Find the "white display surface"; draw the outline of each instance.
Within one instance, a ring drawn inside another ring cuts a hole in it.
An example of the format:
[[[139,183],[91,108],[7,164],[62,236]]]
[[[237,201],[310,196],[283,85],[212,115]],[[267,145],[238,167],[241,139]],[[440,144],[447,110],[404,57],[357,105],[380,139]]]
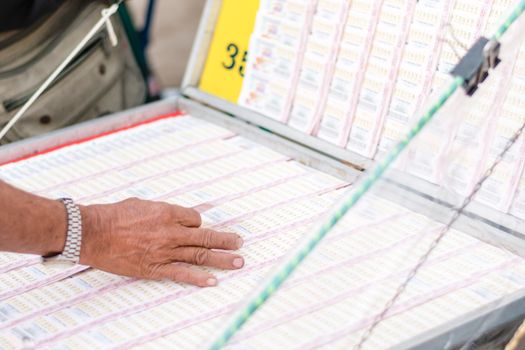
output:
[[[0,349],[15,349],[20,347],[73,349],[148,347],[195,349],[205,342],[263,276],[323,214],[348,184],[338,179],[302,165],[282,155],[215,125],[190,116],[180,116],[160,120],[0,167],[0,178],[23,189],[52,198],[70,196],[82,204],[114,202],[129,197],[166,201],[197,208],[202,213],[204,225],[241,234],[246,242],[240,252],[246,259],[246,267],[237,271],[210,270],[219,277],[219,287],[202,289],[168,281],[154,282],[120,277],[80,266],[64,267],[41,264],[39,257],[0,253]],[[371,195],[338,226],[277,294],[230,343],[229,347],[237,349],[300,348],[350,348],[434,237],[441,224],[386,200]],[[451,230],[366,346],[371,349],[385,348],[402,342],[525,288],[525,260],[456,230]]]

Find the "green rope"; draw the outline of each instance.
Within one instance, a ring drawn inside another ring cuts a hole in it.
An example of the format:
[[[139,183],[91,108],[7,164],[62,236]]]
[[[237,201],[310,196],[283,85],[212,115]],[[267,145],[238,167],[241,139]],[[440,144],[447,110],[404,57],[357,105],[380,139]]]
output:
[[[360,200],[369,189],[373,186],[411,141],[428,123],[443,106],[446,102],[464,82],[464,78],[456,77],[446,91],[442,94],[438,100],[408,133],[404,139],[397,144],[395,148],[391,150],[382,162],[378,163],[375,167],[346,201],[344,201],[334,214],[330,218],[316,233],[300,251],[278,272],[270,282],[248,305],[220,337],[210,348],[212,350],[220,350],[227,342],[255,312],[282,284],[300,264],[314,249],[318,244],[353,206]]]
[[[456,77],[447,89],[439,98],[437,102],[419,119],[417,123],[399,143],[391,150],[383,160],[374,167],[348,199],[344,201],[334,213],[299,251],[296,255],[281,268],[270,281],[249,303],[212,345],[209,350],[220,350],[228,341],[247,321],[277,290],[283,283],[301,263],[315,248],[319,243],[342,218],[364,195],[380,178],[388,168],[392,165],[399,155],[430,121],[465,81],[462,77]],[[516,8],[493,36],[492,40],[498,40],[519,17],[525,10],[525,0],[522,0]]]
[[[525,0],[522,0],[516,7],[503,24],[498,28],[496,32],[493,36],[492,39],[498,41],[499,41],[501,37],[505,34],[511,25],[522,15],[525,10]]]

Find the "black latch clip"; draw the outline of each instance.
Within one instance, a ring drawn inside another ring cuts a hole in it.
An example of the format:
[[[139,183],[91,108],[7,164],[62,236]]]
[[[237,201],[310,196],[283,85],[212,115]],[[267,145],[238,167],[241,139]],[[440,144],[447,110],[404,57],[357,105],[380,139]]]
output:
[[[472,96],[479,86],[486,78],[489,74],[489,70],[495,68],[500,62],[499,56],[501,44],[497,41],[488,39],[481,36],[454,68],[451,72],[452,75],[462,77],[465,81],[463,85],[466,92],[469,96]]]

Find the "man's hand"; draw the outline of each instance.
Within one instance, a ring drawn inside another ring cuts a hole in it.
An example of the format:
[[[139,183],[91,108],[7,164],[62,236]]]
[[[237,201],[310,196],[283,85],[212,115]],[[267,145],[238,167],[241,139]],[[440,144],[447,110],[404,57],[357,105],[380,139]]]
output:
[[[119,203],[106,205],[94,205],[81,207],[83,222],[83,234],[80,258],[80,263],[113,273],[133,277],[152,279],[169,279],[180,282],[188,283],[203,287],[217,285],[217,279],[211,274],[200,269],[192,268],[189,264],[202,265],[224,269],[239,269],[245,264],[241,256],[217,250],[235,250],[240,248],[244,241],[235,233],[224,233],[202,228],[200,214],[195,210],[158,202],[153,202],[136,199],[129,199]]]
[[[190,267],[190,265],[202,265],[224,269],[239,269],[245,264],[241,256],[223,251],[240,249],[244,241],[237,235],[232,233],[223,233],[201,228],[201,219],[198,211],[164,203],[146,201],[135,199],[130,199],[116,204],[81,206],[83,232],[80,256],[80,263],[113,273],[134,277],[152,279],[169,279],[201,286],[213,286],[217,284],[216,277],[202,270]],[[40,197],[18,189],[0,181],[0,251],[50,256],[58,254],[63,251],[66,239],[67,223],[67,214],[63,204],[58,201]]]

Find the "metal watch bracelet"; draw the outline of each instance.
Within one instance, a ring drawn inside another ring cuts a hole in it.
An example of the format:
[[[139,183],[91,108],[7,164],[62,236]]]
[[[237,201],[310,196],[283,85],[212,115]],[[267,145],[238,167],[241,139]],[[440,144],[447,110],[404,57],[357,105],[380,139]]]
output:
[[[67,214],[67,234],[64,249],[62,253],[55,257],[56,260],[63,260],[78,263],[80,258],[81,245],[82,239],[82,221],[80,209],[71,198],[61,198],[60,200],[65,206]]]

